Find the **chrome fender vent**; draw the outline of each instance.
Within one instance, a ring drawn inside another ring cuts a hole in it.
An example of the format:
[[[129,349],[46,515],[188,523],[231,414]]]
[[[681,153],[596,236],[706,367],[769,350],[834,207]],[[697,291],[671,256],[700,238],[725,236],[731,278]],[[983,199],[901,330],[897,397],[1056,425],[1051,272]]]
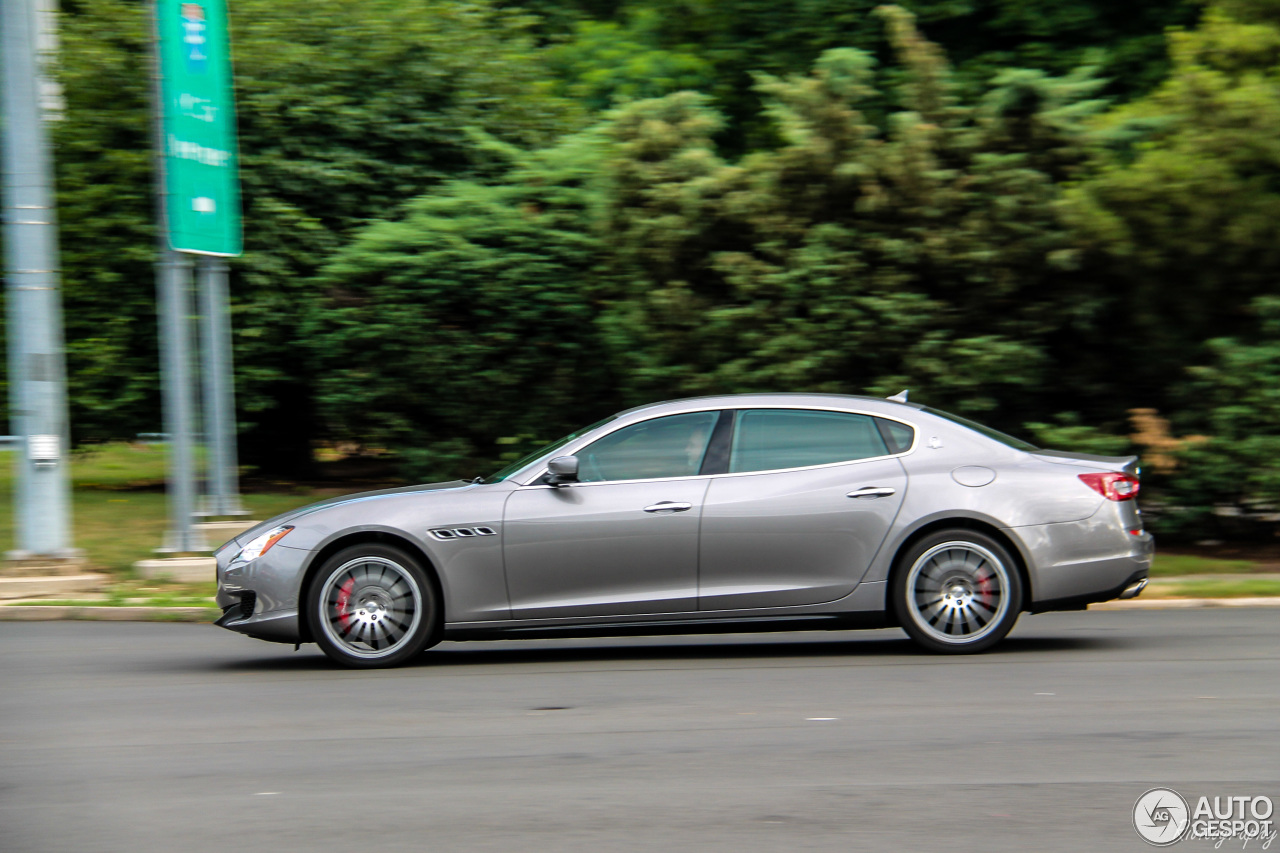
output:
[[[437,540],[448,541],[480,536],[493,536],[498,532],[490,526],[475,526],[469,527],[437,528],[429,531],[430,535]]]

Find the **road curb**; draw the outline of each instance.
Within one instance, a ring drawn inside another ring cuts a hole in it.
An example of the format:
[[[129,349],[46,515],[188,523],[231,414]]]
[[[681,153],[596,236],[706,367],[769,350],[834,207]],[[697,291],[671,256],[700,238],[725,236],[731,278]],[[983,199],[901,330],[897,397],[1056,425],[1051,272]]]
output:
[[[106,606],[63,605],[0,605],[0,621],[161,621],[184,622],[213,622],[219,614],[216,608],[200,607]]]
[[[1215,598],[1184,598],[1119,600],[1090,604],[1088,610],[1147,610],[1170,609],[1231,608],[1259,608],[1280,607],[1280,596],[1261,597]]]

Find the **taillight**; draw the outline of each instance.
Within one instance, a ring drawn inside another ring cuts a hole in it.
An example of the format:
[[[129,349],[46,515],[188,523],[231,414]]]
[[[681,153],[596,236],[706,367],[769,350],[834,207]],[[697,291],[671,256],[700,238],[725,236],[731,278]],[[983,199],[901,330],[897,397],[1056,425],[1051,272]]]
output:
[[[1137,478],[1125,473],[1102,473],[1080,474],[1079,479],[1087,485],[1109,500],[1116,501],[1124,501],[1133,499],[1138,495],[1140,488],[1140,483]]]

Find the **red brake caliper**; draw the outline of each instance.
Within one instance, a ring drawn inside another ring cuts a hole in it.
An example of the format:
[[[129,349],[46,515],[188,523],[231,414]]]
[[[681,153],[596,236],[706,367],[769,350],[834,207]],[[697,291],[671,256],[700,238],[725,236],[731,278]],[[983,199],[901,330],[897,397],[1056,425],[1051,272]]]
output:
[[[350,620],[348,613],[348,606],[354,585],[354,578],[350,578],[340,587],[337,599],[337,605],[339,620],[341,625],[344,629],[348,627]]]

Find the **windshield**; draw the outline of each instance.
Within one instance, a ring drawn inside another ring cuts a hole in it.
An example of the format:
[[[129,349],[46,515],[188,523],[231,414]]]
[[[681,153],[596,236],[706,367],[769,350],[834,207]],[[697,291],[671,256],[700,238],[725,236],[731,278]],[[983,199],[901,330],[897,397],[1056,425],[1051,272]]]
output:
[[[956,415],[926,407],[923,411],[966,427],[987,437],[1012,448],[1023,451],[1036,451],[1037,447],[1027,442],[978,423]]]
[[[617,415],[612,415],[591,425],[578,430],[521,458],[506,466],[490,476],[483,478],[483,483],[493,483],[502,481],[528,466],[551,455],[562,447],[579,437],[615,419]]]

